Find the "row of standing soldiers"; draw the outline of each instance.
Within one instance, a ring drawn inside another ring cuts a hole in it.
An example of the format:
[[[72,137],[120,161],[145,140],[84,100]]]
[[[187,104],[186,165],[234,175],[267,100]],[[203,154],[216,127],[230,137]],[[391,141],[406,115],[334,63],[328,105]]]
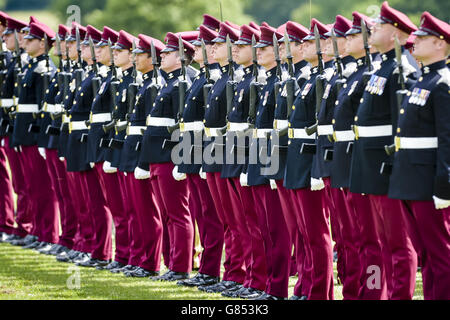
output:
[[[450,77],[446,59],[449,53],[450,25],[424,11],[419,29],[406,16],[384,2],[376,20],[354,11],[353,22],[339,15],[331,26],[312,18],[310,29],[291,21],[275,29],[266,23],[239,26],[207,15],[197,31],[166,34],[165,43],[141,33],[137,38],[123,30],[118,32],[106,26],[101,31],[90,25],[60,25],[57,33],[32,16],[28,24],[0,12],[3,40],[1,54],[0,240],[56,256],[58,261],[162,281],[172,281],[208,292],[220,292],[223,296],[263,300],[287,299],[289,275],[299,275],[291,300],[333,299],[333,246],[337,256],[337,280],[343,284],[343,299],[411,299],[414,293],[417,267],[422,269],[424,299],[450,299]],[[198,274],[189,278],[196,252],[195,225],[201,242]],[[56,67],[48,56],[52,45],[60,66]],[[169,272],[159,274],[162,255]],[[112,251],[113,226],[115,231],[115,255]],[[201,67],[199,71],[189,65],[194,61]],[[12,190],[18,195],[15,209]]]

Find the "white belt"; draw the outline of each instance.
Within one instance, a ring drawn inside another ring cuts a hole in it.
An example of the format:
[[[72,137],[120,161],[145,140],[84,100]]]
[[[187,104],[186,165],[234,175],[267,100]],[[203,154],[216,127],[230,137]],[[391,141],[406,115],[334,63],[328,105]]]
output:
[[[317,133],[319,136],[324,135],[332,135],[333,133],[333,126],[331,125],[318,125],[317,129]]]
[[[142,130],[145,130],[146,128],[146,126],[128,126],[127,129],[127,135],[142,135]]]
[[[307,134],[305,129],[293,129],[291,128],[288,130],[289,138],[294,139],[312,139],[310,140],[316,139],[316,133],[309,135]]]
[[[267,138],[269,135],[273,130],[274,129],[253,129],[253,138]]]
[[[228,125],[228,131],[233,132],[239,131],[243,131],[247,129],[248,129],[249,126],[248,123],[245,122],[243,123],[229,122]]]
[[[211,137],[213,137],[222,136],[221,129],[223,128],[212,128],[204,127],[206,136]]]
[[[202,131],[204,127],[204,125],[202,121],[193,121],[195,122],[190,122],[180,123],[180,131],[184,132],[189,131]]]
[[[64,114],[63,114],[62,118],[62,122],[65,123],[70,123],[70,118]]]
[[[147,127],[148,126],[165,127],[175,125],[175,120],[171,118],[153,117],[149,115],[147,118],[146,123]]]
[[[1,107],[11,107],[15,105],[14,100],[14,99],[10,98],[12,99],[1,99],[0,102]]]
[[[45,103],[43,109],[46,112],[53,113],[57,113],[62,111],[62,105],[60,104],[49,104]]]
[[[438,146],[438,138],[436,137],[395,137],[395,142],[396,150],[401,149],[426,149],[437,148]]]
[[[90,121],[92,123],[101,123],[111,121],[112,118],[110,113],[100,113],[96,114],[91,114]]]
[[[275,119],[273,125],[274,129],[282,129],[286,127],[288,127],[288,122],[289,124],[288,120],[281,120]]]
[[[355,130],[356,130],[355,133],[356,137],[374,137],[391,136],[392,134],[392,125],[382,125],[378,126],[354,126]]]
[[[87,130],[89,128],[86,125],[85,121],[71,121],[69,124],[69,131],[83,130]]]
[[[355,137],[355,135],[353,131],[351,130],[346,130],[344,131],[335,131],[334,133],[334,137],[335,141],[340,142],[353,141]]]
[[[116,126],[123,126],[127,124],[129,122],[127,121],[120,121],[118,122],[117,122]]]
[[[30,113],[39,112],[39,108],[37,104],[19,104],[16,111],[18,112],[16,113]]]

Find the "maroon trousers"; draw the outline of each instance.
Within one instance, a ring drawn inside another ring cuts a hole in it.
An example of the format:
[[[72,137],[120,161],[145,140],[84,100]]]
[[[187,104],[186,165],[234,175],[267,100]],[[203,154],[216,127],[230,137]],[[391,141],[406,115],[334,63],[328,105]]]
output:
[[[311,287],[306,289],[306,296],[311,300],[330,300],[334,299],[333,284],[333,269],[332,252],[331,237],[329,229],[327,204],[324,201],[324,190],[312,191],[308,188],[294,190],[302,216],[304,225],[303,233],[306,248],[309,253],[311,263],[303,268],[310,275]]]
[[[418,237],[424,249],[425,255],[421,257],[424,293],[425,300],[450,300],[450,208],[436,210],[433,201],[407,201],[413,215],[415,228],[418,232]]]
[[[84,172],[68,172],[68,176],[71,182],[69,185],[71,196],[74,200],[75,209],[77,214],[77,230],[75,236],[73,249],[79,251],[86,253],[91,253],[94,247],[95,239],[94,222],[91,214],[89,191],[85,182]]]
[[[294,288],[294,295],[299,296],[307,295],[302,292],[302,290],[305,286],[304,281],[306,278],[304,274],[303,266],[306,260],[306,256],[302,232],[299,230],[303,230],[302,225],[302,220],[299,207],[293,191],[284,187],[283,184],[283,180],[276,180],[278,194],[279,196],[282,212],[289,232],[290,240],[290,250],[294,245],[295,266],[296,270],[291,270],[294,267],[291,259],[290,271],[290,275],[295,275],[295,271],[298,275],[298,279]]]
[[[156,201],[154,193],[149,179],[141,180],[135,179],[133,173],[128,173],[124,180],[128,201],[132,206],[129,217],[129,228],[130,250],[129,259],[126,263],[131,265],[138,266],[150,271],[160,271],[162,243],[162,223],[159,208],[155,205]]]
[[[359,227],[356,214],[347,189],[331,188],[330,178],[324,178],[325,188],[325,192],[328,204],[332,207],[330,211],[330,219],[332,230],[332,235],[337,245],[338,259],[337,263],[338,275],[343,285],[343,292],[344,299],[357,299],[359,287],[360,262],[359,255]]]
[[[58,200],[60,217],[61,230],[61,234],[59,238],[59,244],[71,249],[73,248],[74,241],[78,226],[77,212],[75,211],[74,200],[70,192],[71,190],[70,183],[64,162],[60,161],[56,149],[47,149],[46,154],[48,173],[49,175]]]
[[[101,183],[105,196],[107,205],[111,213],[115,229],[115,251],[114,260],[123,263],[127,263],[129,256],[129,245],[128,212],[124,204],[126,202],[125,193],[121,190],[119,181],[123,178],[123,173],[119,172],[113,173],[105,173],[103,170],[103,162],[95,164],[94,170],[97,170],[98,175],[101,179]]]
[[[215,206],[216,211],[224,227],[225,256],[224,267],[225,270],[222,279],[225,281],[234,281],[240,283],[244,283],[245,275],[244,257],[241,239],[237,230],[236,222],[234,218],[233,209],[228,192],[228,188],[226,180],[220,178],[221,172],[215,172],[213,173],[206,173],[208,186]]]
[[[25,159],[26,167],[24,174],[29,187],[31,197],[33,218],[33,229],[32,234],[37,235],[40,241],[51,243],[58,243],[59,239],[59,226],[58,203],[48,172],[47,164],[38,151],[38,146],[21,146],[22,152]]]
[[[181,181],[176,181],[171,174],[174,167],[173,163],[156,163],[150,165],[151,178],[151,184],[154,192],[157,205],[160,209],[162,214],[167,217],[167,227],[170,243],[170,253],[169,270],[177,272],[190,272],[192,269],[192,247],[194,232],[192,221],[189,211],[187,182],[185,180]]]
[[[264,243],[268,278],[265,291],[267,293],[275,296],[284,297],[288,297],[288,288],[290,261],[291,256],[289,232],[284,217],[282,213],[280,201],[276,190],[272,190],[269,185],[251,186],[254,198],[259,200],[254,202]]]
[[[29,186],[25,178],[24,174],[26,167],[26,163],[25,158],[20,151],[15,151],[15,149],[9,147],[9,138],[5,136],[5,146],[4,150],[6,153],[11,171],[12,183],[13,189],[17,196],[17,204],[15,221],[17,226],[14,230],[14,234],[23,237],[30,233],[33,227],[31,207],[31,202]]]
[[[414,293],[417,268],[417,255],[411,237],[416,236],[410,234],[412,218],[406,211],[406,207],[401,200],[391,199],[384,195],[369,195],[374,214],[377,215],[377,223],[376,227],[380,238],[383,250],[383,262],[386,269],[386,277],[388,289],[388,295],[389,299],[402,300],[412,299]]]
[[[217,277],[220,277],[220,270],[222,253],[224,241],[224,228],[219,218],[213,202],[207,182],[197,174],[187,174],[187,180],[189,192],[189,197],[191,213],[197,223],[200,238],[203,249],[201,256],[200,263],[199,273],[205,274]]]
[[[356,193],[351,193],[352,202],[358,215],[360,247],[359,246],[360,268],[358,299],[365,300],[384,300],[388,299],[387,291],[386,274],[385,268],[382,268],[383,264],[382,251],[381,243],[378,236],[376,228],[376,217],[373,213],[372,207],[368,196]],[[379,270],[379,274],[376,274],[377,270]]]
[[[0,232],[4,232],[11,235],[14,231],[14,208],[13,189],[12,184],[7,168],[7,161],[5,149],[4,147],[0,147]],[[8,146],[5,147],[8,148]]]
[[[112,219],[111,212],[107,205],[107,203],[104,185],[98,170],[94,166],[94,169],[80,172],[84,186],[83,188],[83,197],[87,199],[90,221],[92,225],[93,233],[90,252],[93,259],[110,260],[112,256]],[[85,221],[81,221],[82,225]]]

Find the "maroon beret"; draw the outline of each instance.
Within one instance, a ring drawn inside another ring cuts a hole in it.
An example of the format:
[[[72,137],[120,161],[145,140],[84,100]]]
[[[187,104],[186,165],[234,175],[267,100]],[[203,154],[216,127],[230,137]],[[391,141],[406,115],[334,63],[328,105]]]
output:
[[[138,34],[139,43],[137,47],[133,52],[133,53],[137,53],[137,54],[146,52],[147,53],[151,53],[151,43],[153,42],[155,48],[156,54],[159,58],[161,52],[164,48],[165,47],[163,43],[159,40],[143,34]]]
[[[237,30],[240,30],[240,26],[236,24],[233,23],[233,22],[226,20],[224,23],[233,28]]]
[[[287,22],[283,24],[276,28],[276,31],[281,34],[285,34],[284,33],[286,30],[286,26]]]
[[[81,43],[84,45],[89,45],[89,38],[91,38],[94,44],[96,44],[101,41],[101,38],[102,32],[91,25],[88,25],[86,29],[85,37],[83,42]]]
[[[109,40],[112,44],[116,43],[119,35],[119,33],[111,28],[107,26],[104,26],[101,38],[101,41],[96,45],[100,47],[105,46],[107,46]]]
[[[171,32],[168,32],[165,38],[166,40],[166,45],[164,49],[160,52],[167,52],[178,51],[179,49],[179,37],[181,37],[183,44],[185,53],[188,55],[192,56],[193,55],[195,51],[195,47],[190,43],[182,38],[181,36],[177,36],[177,35]]]
[[[403,13],[397,10],[389,7],[387,0],[382,4],[379,17],[375,19],[375,23],[388,23],[401,30],[409,34],[417,30],[417,28],[407,16]]]
[[[201,46],[201,41],[202,39],[205,43],[206,44],[212,44],[212,40],[216,38],[218,35],[219,34],[215,31],[203,25],[202,24],[199,28],[199,34],[197,39],[191,43],[196,46]]]
[[[346,32],[351,29],[352,23],[350,20],[340,15],[337,15],[336,18],[335,22],[332,27],[333,28],[336,35],[336,37],[344,37],[346,36]],[[330,37],[331,35],[331,30],[324,35]]]
[[[16,30],[20,32],[26,25],[27,27],[27,23],[17,19],[10,17],[8,17],[7,20],[7,29],[3,32],[4,35],[14,33],[14,30]]]
[[[199,35],[199,31],[183,31],[181,32],[175,33],[177,37],[180,36],[181,36],[182,39],[190,43],[191,43],[197,40]]]
[[[29,34],[25,36],[24,39],[35,39],[44,40],[46,34],[49,46],[51,46],[53,42],[53,38],[55,37],[55,33],[51,28],[44,24],[40,23],[31,23],[30,28]]]
[[[276,28],[263,26],[261,28],[261,34],[259,42],[254,47],[259,48],[273,45],[273,35],[275,34],[278,40],[282,38],[282,34],[277,32]]]
[[[202,25],[214,31],[218,32],[220,28],[220,20],[210,15],[206,14],[204,14],[203,17],[203,21]]]
[[[254,22],[252,20],[248,25],[254,29],[258,30],[259,32],[260,30],[260,26]]]
[[[87,28],[81,25],[76,22],[72,22],[72,26],[70,34],[66,39],[66,41],[76,41],[76,29],[78,28],[80,36],[80,40],[85,38],[87,30]]]
[[[212,40],[214,42],[219,43],[226,42],[226,40],[227,34],[230,38],[231,42],[237,41],[239,38],[239,29],[236,29],[232,27],[225,23],[221,23],[219,32],[218,37]]]
[[[309,35],[302,39],[304,41],[313,40],[315,39],[314,30],[315,26],[317,26],[321,39],[325,39],[327,38],[326,33],[330,31],[331,29],[331,27],[322,23],[316,19],[312,17],[310,31]]]
[[[251,45],[252,43],[252,37],[254,36],[257,43],[260,39],[260,31],[251,27],[247,25],[242,25],[241,29],[241,33],[239,38],[235,43],[235,44],[240,45]]]
[[[1,11],[0,12],[0,24],[4,26],[6,26],[8,17],[9,17],[5,12]]]
[[[58,32],[57,33],[59,37],[62,41],[64,41],[66,37],[70,32],[70,28],[69,28],[63,24],[59,24],[58,28]],[[52,40],[56,40],[56,34],[54,39],[53,37]]]
[[[114,46],[112,47],[113,49],[122,50],[132,50],[133,46],[133,42],[138,43],[138,39],[129,33],[123,30],[120,30],[118,39]]]
[[[25,32],[29,32],[30,30],[31,24],[33,23],[37,23],[37,24],[41,23],[36,17],[32,16],[30,16],[29,21],[29,22],[24,28],[23,27],[21,31]]]
[[[288,21],[286,24],[286,33],[288,34],[290,42],[302,42],[302,39],[308,35],[309,34],[309,30],[307,28],[300,24],[292,21]],[[284,36],[278,41],[280,42],[284,41]]]
[[[374,22],[372,19],[356,11],[355,10],[352,14],[353,18],[352,27],[346,32],[346,36],[348,35],[361,33],[361,21],[364,21],[368,29],[372,26],[373,26]]]
[[[421,17],[421,24],[418,30],[413,33],[414,35],[419,36],[423,36],[432,35],[444,40],[448,43],[450,43],[450,25],[443,21],[438,19],[430,14],[429,12],[425,11]]]

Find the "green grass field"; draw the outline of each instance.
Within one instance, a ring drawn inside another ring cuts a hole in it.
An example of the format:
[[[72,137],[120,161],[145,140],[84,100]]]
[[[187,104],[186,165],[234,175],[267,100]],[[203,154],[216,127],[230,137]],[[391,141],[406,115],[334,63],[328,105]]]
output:
[[[57,262],[54,257],[40,254],[32,250],[28,250],[5,243],[0,243],[0,300],[32,299],[41,300],[67,299],[72,300],[112,300],[116,299],[123,300],[131,299],[136,300],[206,300],[227,299],[218,294],[203,293],[195,288],[180,287],[173,283],[151,281],[147,278],[143,279],[127,278],[121,274],[113,274],[107,271],[100,271],[90,268],[76,267],[72,264]],[[423,299],[421,275],[418,272],[416,290],[414,299]],[[68,284],[73,284],[74,274],[79,271],[79,289],[69,289]],[[342,285],[335,285],[335,299],[342,300]],[[289,293],[291,296],[297,278],[291,277],[289,283]],[[166,271],[163,267],[162,272]]]

